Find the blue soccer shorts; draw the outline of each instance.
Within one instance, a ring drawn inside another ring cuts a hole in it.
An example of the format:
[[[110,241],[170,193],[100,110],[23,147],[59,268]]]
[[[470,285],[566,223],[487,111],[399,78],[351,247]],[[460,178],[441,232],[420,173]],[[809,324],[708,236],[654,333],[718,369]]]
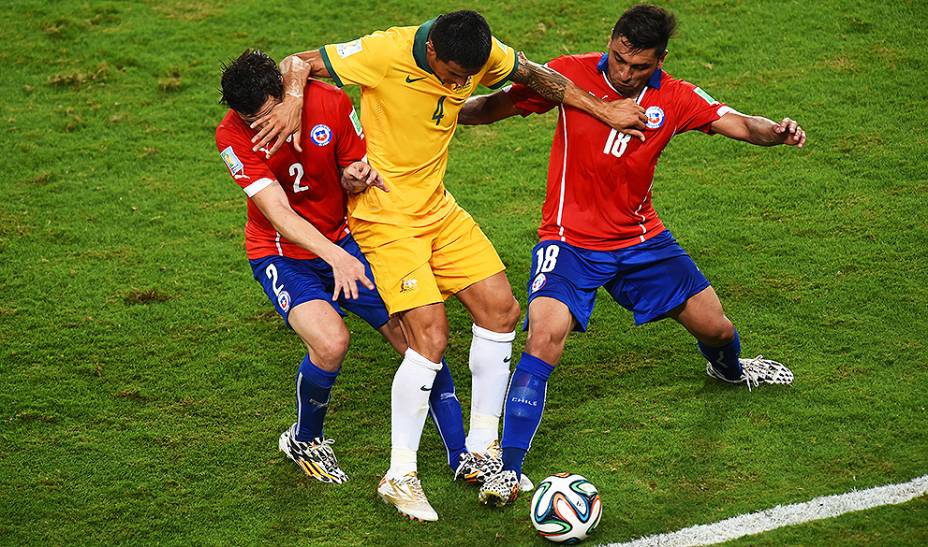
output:
[[[358,299],[348,299],[341,292],[337,301],[333,301],[334,281],[331,266],[320,258],[310,259],[297,259],[280,256],[269,256],[249,261],[255,278],[262,286],[266,294],[288,326],[288,315],[291,310],[302,303],[314,300],[321,300],[327,302],[342,316],[346,315],[343,308],[357,315],[376,329],[384,325],[390,319],[385,306],[376,288],[371,290],[358,283]],[[337,244],[364,265],[366,274],[369,279],[374,280],[371,267],[351,235],[340,240]]]
[[[635,323],[639,325],[664,318],[666,314],[709,286],[709,282],[668,230],[640,244],[612,251],[588,250],[558,241],[543,241],[534,246],[531,275],[528,285],[528,303],[540,296],[551,297],[565,304],[577,321],[576,330],[585,332],[595,304],[597,289],[603,286],[618,303],[634,314]],[[528,313],[523,328],[528,329]]]

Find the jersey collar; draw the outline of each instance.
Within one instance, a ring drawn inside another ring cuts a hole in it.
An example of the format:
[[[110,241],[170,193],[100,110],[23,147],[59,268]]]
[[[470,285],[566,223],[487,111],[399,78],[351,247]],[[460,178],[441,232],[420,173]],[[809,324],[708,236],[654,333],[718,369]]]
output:
[[[432,19],[419,26],[415,34],[412,51],[414,59],[418,67],[431,75],[433,72],[428,63],[427,59],[426,46],[429,36],[430,31],[436,19]]]
[[[660,86],[663,72],[662,69],[657,69],[649,79],[646,85],[651,88],[656,89],[660,89]],[[599,72],[606,74],[608,59],[608,53],[604,53],[599,60],[596,67]]]

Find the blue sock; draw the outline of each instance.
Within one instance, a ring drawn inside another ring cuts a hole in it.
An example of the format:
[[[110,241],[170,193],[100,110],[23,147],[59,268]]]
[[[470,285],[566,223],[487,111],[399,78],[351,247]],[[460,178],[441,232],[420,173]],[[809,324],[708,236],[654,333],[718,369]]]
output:
[[[517,476],[521,475],[523,462],[542,417],[548,380],[555,367],[538,358],[523,352],[511,379],[506,401],[502,440],[503,458],[503,469],[515,471]]]
[[[303,442],[308,442],[316,438],[321,438],[323,434],[324,419],[328,406],[331,391],[339,372],[328,372],[319,368],[310,361],[308,354],[300,365],[296,381],[297,409],[297,427],[296,440]]]
[[[448,463],[452,470],[456,470],[460,460],[460,456],[466,449],[464,427],[460,403],[456,396],[453,379],[446,361],[442,358],[442,367],[437,373],[432,388],[429,401],[430,412],[433,420],[445,445],[448,458]]]
[[[714,369],[723,375],[728,379],[734,381],[740,380],[742,373],[742,369],[739,360],[741,348],[739,335],[736,329],[733,340],[724,346],[720,347],[710,347],[697,340],[697,344],[701,352],[712,365]]]

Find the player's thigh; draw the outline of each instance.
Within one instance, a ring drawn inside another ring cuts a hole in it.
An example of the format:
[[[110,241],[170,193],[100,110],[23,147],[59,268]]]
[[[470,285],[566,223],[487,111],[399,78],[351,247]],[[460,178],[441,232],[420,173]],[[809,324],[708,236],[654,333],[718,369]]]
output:
[[[525,348],[526,352],[539,358],[552,365],[556,364],[560,361],[566,341],[571,331],[575,328],[576,320],[567,305],[554,298],[543,296],[533,299],[529,306],[527,314],[529,318],[528,336]]]
[[[671,311],[668,316],[676,320],[682,325],[694,336],[704,342],[719,344],[728,343],[734,336],[734,326],[724,313],[723,307],[713,287],[709,286],[687,299],[685,303]]]
[[[319,259],[308,260],[277,256],[271,256],[250,261],[256,279],[287,325],[298,334],[306,346],[314,363],[323,368],[334,370],[340,363],[348,343],[348,332],[344,325],[338,303],[331,301],[331,288],[326,276],[321,273],[323,262]],[[315,323],[319,323],[320,329],[312,329]]]
[[[520,307],[512,292],[512,288],[504,271],[500,271],[483,280],[477,282],[458,292],[456,296],[469,312],[475,324],[490,331],[499,332],[511,332],[517,323],[520,315]]]
[[[337,370],[347,352],[350,336],[342,317],[328,301],[318,299],[304,302],[292,308],[289,315],[289,323],[292,329],[296,332],[307,347],[312,362],[321,368],[332,371]]]
[[[681,253],[667,258],[659,256],[648,263],[648,256],[641,254],[634,258],[634,267],[621,272],[604,286],[618,303],[633,313],[636,324],[642,324],[662,319],[669,316],[689,299],[710,286],[708,281],[689,256],[681,248]]]
[[[568,309],[575,320],[572,328],[584,332],[594,307],[597,289],[614,275],[614,268],[609,264],[601,260],[603,253],[585,250],[557,241],[541,241],[533,248],[531,270],[527,288],[530,310],[534,300],[543,297],[558,301]],[[523,326],[523,330],[530,330],[533,316],[529,313]]]
[[[348,298],[343,295],[339,298],[339,303],[342,308],[358,316],[379,332],[401,355],[408,347],[398,318],[390,316],[378,288],[376,277],[369,262],[352,236],[348,236],[339,242],[339,246],[358,260],[364,266],[367,277],[373,281],[375,285],[374,289],[368,289],[359,283],[358,290],[358,297],[354,299]]]
[[[471,216],[459,206],[442,221],[434,238],[430,265],[441,293],[446,298],[462,291],[505,270],[504,266],[492,244]],[[493,281],[493,286],[498,286],[503,279]],[[503,294],[500,298],[505,300],[507,295]],[[508,297],[513,296],[510,288]]]
[[[398,316],[392,316],[386,323],[377,329],[388,343],[402,356],[408,348],[408,344],[402,324]]]
[[[372,245],[359,238],[357,241],[371,267],[379,295],[382,299],[389,314],[394,314],[411,309],[444,301],[429,263],[431,256],[431,240],[428,233],[415,236],[411,236]]]
[[[272,256],[249,261],[256,280],[261,285],[266,295],[289,327],[291,310],[303,303],[314,300],[328,301],[339,315],[341,311],[336,302],[331,302],[331,274],[326,275],[322,270],[325,263],[320,259],[297,259],[280,256]]]
[[[340,295],[339,302],[340,307],[358,316],[375,329],[379,329],[387,323],[390,317],[379,291],[376,278],[369,262],[353,238],[349,236],[338,242],[341,248],[356,259],[364,266],[366,276],[375,283],[374,289],[369,289],[359,284],[357,298],[349,298],[344,295]]]

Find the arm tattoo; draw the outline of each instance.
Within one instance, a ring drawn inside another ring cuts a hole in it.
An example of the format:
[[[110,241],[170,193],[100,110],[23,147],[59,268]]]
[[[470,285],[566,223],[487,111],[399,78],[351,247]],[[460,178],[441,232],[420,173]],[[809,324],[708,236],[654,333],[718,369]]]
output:
[[[527,86],[547,100],[557,103],[563,102],[566,89],[570,83],[568,79],[551,69],[528,60],[523,53],[518,53],[519,66],[517,70],[512,76],[513,81]]]

